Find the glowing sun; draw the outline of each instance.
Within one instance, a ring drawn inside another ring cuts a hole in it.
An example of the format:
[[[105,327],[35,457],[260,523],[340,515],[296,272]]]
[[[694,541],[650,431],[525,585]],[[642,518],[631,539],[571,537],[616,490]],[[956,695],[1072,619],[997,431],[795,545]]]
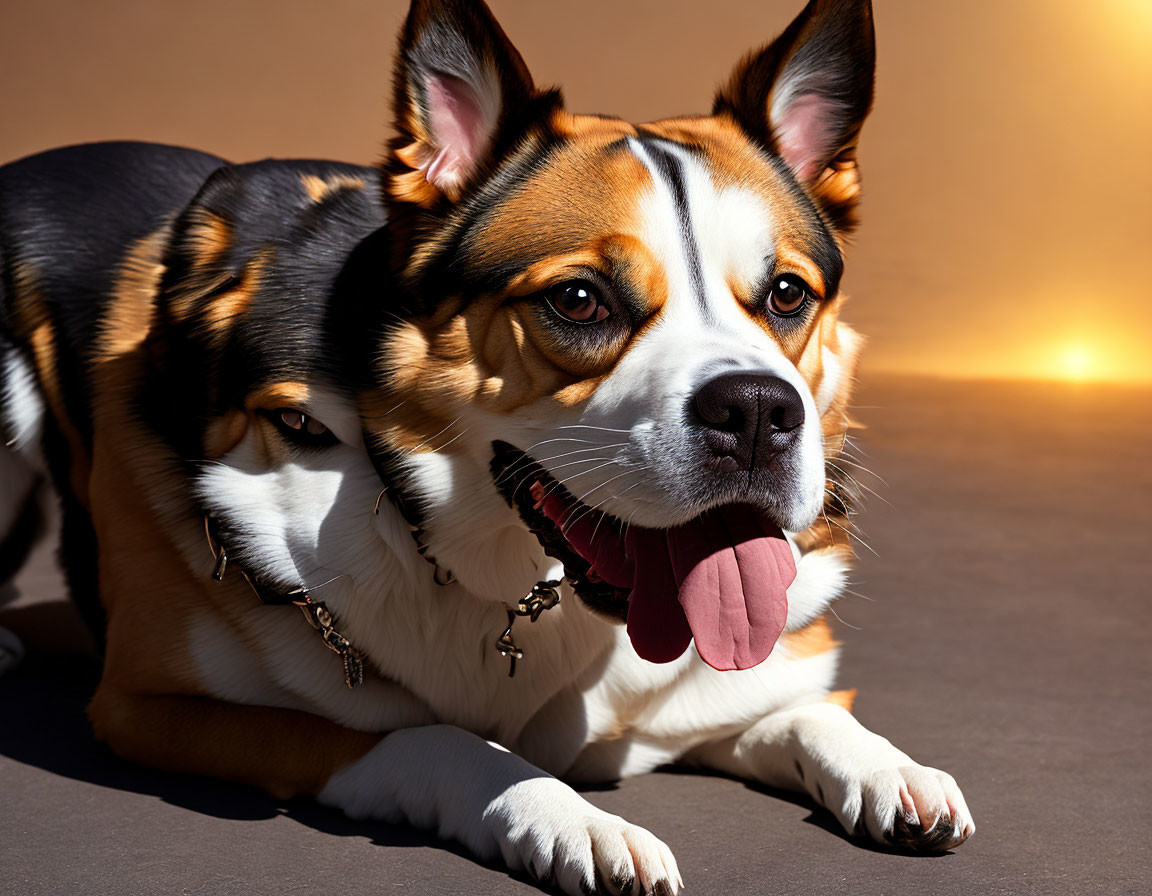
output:
[[[1063,378],[1075,381],[1081,381],[1089,379],[1092,375],[1095,367],[1093,353],[1083,345],[1070,345],[1063,349],[1060,358],[1060,368]]]

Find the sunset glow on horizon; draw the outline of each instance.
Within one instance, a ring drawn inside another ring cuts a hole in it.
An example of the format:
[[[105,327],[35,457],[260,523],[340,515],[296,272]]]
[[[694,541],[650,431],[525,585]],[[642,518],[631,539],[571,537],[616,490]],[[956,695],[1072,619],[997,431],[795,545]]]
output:
[[[1063,349],[1060,360],[1060,367],[1064,378],[1074,381],[1082,381],[1091,379],[1095,366],[1092,351],[1081,345],[1072,345]]]
[[[949,379],[1006,380],[1027,380],[1057,383],[1144,386],[1152,386],[1152,360],[1146,348],[1148,337],[1133,333],[1126,339],[1095,333],[1047,337],[1008,353],[991,350],[983,346],[969,346],[968,351],[925,354],[904,361],[882,351],[873,356],[866,350],[863,360],[865,369],[880,374],[914,377],[927,376]]]

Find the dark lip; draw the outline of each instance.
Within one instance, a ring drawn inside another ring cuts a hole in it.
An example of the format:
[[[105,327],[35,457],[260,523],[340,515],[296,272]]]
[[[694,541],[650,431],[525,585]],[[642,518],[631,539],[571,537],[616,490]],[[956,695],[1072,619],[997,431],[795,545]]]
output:
[[[629,591],[611,586],[590,574],[590,564],[571,547],[556,524],[537,508],[530,490],[533,483],[539,483],[571,504],[579,504],[571,493],[528,454],[503,441],[493,441],[490,468],[494,484],[509,505],[518,512],[525,525],[535,536],[546,553],[563,564],[565,575],[577,596],[593,610],[618,621],[624,621],[627,615]],[[616,519],[586,505],[580,505],[582,511],[600,514],[606,525],[621,525]]]

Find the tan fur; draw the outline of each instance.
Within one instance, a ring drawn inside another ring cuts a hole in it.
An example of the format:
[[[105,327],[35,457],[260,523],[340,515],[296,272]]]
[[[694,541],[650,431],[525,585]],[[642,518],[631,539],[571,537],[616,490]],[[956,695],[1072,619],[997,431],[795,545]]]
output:
[[[365,185],[363,180],[357,177],[342,175],[325,178],[310,174],[301,175],[301,182],[310,200],[315,203],[321,202],[338,192],[345,190],[358,190],[363,189]]]
[[[98,365],[125,355],[142,344],[150,326],[155,304],[155,294],[164,269],[160,259],[171,233],[171,227],[166,225],[136,241],[126,252],[107,312],[101,322],[101,330],[94,347],[94,364]]]
[[[232,245],[233,228],[230,223],[202,206],[193,206],[189,212],[189,221],[185,229],[186,238],[200,258],[202,264],[206,266],[218,263]]]
[[[285,709],[233,704],[202,697],[130,693],[103,684],[88,708],[96,736],[108,742],[120,756],[145,766],[227,780],[261,788],[279,799],[318,794],[334,773],[361,758],[380,740],[380,735],[355,731],[309,713]],[[162,732],[181,732],[178,737],[163,736]],[[162,751],[158,749],[158,735],[165,739]]]
[[[848,712],[852,712],[857,693],[857,689],[845,689],[829,692],[825,697],[825,702],[840,706]]]
[[[216,459],[223,456],[234,448],[240,442],[247,431],[249,423],[249,415],[239,410],[233,410],[210,422],[206,428],[203,441],[205,457],[209,459]]]
[[[250,306],[265,259],[264,255],[257,255],[246,267],[241,281],[234,288],[212,295],[200,317],[203,324],[217,339],[223,339],[236,321]]]
[[[835,639],[832,629],[825,616],[820,616],[806,626],[795,631],[782,634],[777,645],[792,659],[802,659],[818,655],[837,648],[842,643]]]

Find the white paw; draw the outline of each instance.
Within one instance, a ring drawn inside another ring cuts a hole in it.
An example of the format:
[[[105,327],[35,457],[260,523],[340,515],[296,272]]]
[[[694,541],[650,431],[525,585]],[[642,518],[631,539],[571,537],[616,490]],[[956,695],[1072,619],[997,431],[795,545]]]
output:
[[[541,778],[516,784],[490,805],[484,819],[493,826],[500,852],[510,869],[524,870],[540,881],[553,884],[565,893],[575,896],[605,892],[612,894],[675,896],[683,886],[671,849],[648,831],[592,806],[564,784],[553,779]]]
[[[839,782],[830,781],[823,787],[826,806],[834,812],[847,830],[857,834],[865,832],[875,841],[905,849],[927,852],[941,852],[959,846],[975,831],[975,826],[963,796],[953,777],[943,771],[914,764],[879,769],[856,779],[849,778]]]

